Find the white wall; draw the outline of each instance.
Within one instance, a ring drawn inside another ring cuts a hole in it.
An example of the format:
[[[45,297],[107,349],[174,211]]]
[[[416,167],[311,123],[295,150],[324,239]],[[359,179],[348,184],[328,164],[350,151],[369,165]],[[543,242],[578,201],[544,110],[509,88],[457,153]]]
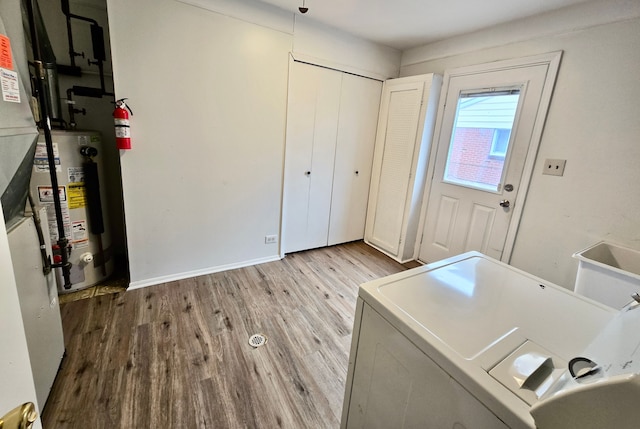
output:
[[[121,155],[126,225],[132,288],[280,258],[278,245],[265,244],[265,235],[279,234],[280,224],[289,55],[294,46],[293,13],[290,28],[283,24],[281,9],[257,8],[252,16],[244,4],[234,7],[233,2],[208,0],[181,2],[170,0],[108,0],[115,85],[117,97],[128,97],[134,113],[132,120],[132,150]],[[390,61],[380,61],[374,72],[382,74]],[[390,51],[397,58],[399,66],[399,52]]]
[[[302,15],[296,15],[295,20],[293,54],[296,59],[348,72],[381,80],[398,77],[400,66],[401,52],[397,50],[360,39],[346,33],[321,25]]]
[[[573,288],[578,263],[570,255],[603,239],[640,249],[640,143],[640,82],[637,77],[640,66],[640,3],[622,0],[599,1],[426,46],[404,52],[401,76],[432,72],[442,73],[445,69],[560,50],[564,52],[511,262],[515,266],[568,288]],[[543,162],[547,158],[567,159],[564,177],[541,175]]]
[[[381,80],[398,76],[400,67],[401,51],[368,41],[314,21],[312,17],[298,13],[296,5],[292,5],[291,10],[284,10],[256,0],[244,0],[240,2],[232,0],[177,0],[177,1],[248,22],[288,34],[293,35],[292,53],[296,59],[315,64]]]

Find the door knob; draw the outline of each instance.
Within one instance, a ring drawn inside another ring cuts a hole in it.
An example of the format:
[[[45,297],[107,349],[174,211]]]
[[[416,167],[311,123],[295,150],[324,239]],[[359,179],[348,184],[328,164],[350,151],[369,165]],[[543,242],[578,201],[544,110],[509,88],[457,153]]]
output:
[[[506,208],[510,207],[510,201],[508,200],[501,200],[499,204],[501,207],[505,207]]]
[[[36,421],[38,416],[35,409],[34,403],[28,402],[10,411],[0,418],[0,428],[7,429],[30,429],[35,421]]]

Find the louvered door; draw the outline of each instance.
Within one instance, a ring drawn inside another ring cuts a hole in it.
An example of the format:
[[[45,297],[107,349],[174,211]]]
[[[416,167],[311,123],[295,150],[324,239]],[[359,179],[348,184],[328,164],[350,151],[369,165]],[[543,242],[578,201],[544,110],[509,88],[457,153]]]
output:
[[[386,81],[384,85],[377,133],[372,180],[370,191],[365,238],[366,242],[381,250],[400,261],[413,259],[421,203],[433,125],[435,118],[433,97],[438,97],[441,80],[439,76],[430,74]]]

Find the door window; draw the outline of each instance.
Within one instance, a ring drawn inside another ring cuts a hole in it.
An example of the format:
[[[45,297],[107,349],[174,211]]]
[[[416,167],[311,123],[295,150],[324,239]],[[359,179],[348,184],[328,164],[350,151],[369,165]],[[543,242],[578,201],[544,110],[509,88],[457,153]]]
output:
[[[497,90],[478,92],[463,92],[459,95],[443,180],[444,182],[491,192],[499,192],[505,168],[511,133],[514,123],[520,97],[520,88],[504,88]]]

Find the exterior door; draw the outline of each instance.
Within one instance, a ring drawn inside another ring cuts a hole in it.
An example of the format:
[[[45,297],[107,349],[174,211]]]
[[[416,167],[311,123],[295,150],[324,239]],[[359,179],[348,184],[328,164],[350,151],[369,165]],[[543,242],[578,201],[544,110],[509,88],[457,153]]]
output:
[[[521,210],[550,97],[559,58],[557,54],[548,56],[546,60],[503,66],[499,63],[490,65],[490,70],[479,70],[469,73],[451,73],[445,83],[446,93],[444,103],[441,107],[434,172],[428,199],[419,259],[424,262],[432,262],[474,249],[497,259],[508,260]]]

